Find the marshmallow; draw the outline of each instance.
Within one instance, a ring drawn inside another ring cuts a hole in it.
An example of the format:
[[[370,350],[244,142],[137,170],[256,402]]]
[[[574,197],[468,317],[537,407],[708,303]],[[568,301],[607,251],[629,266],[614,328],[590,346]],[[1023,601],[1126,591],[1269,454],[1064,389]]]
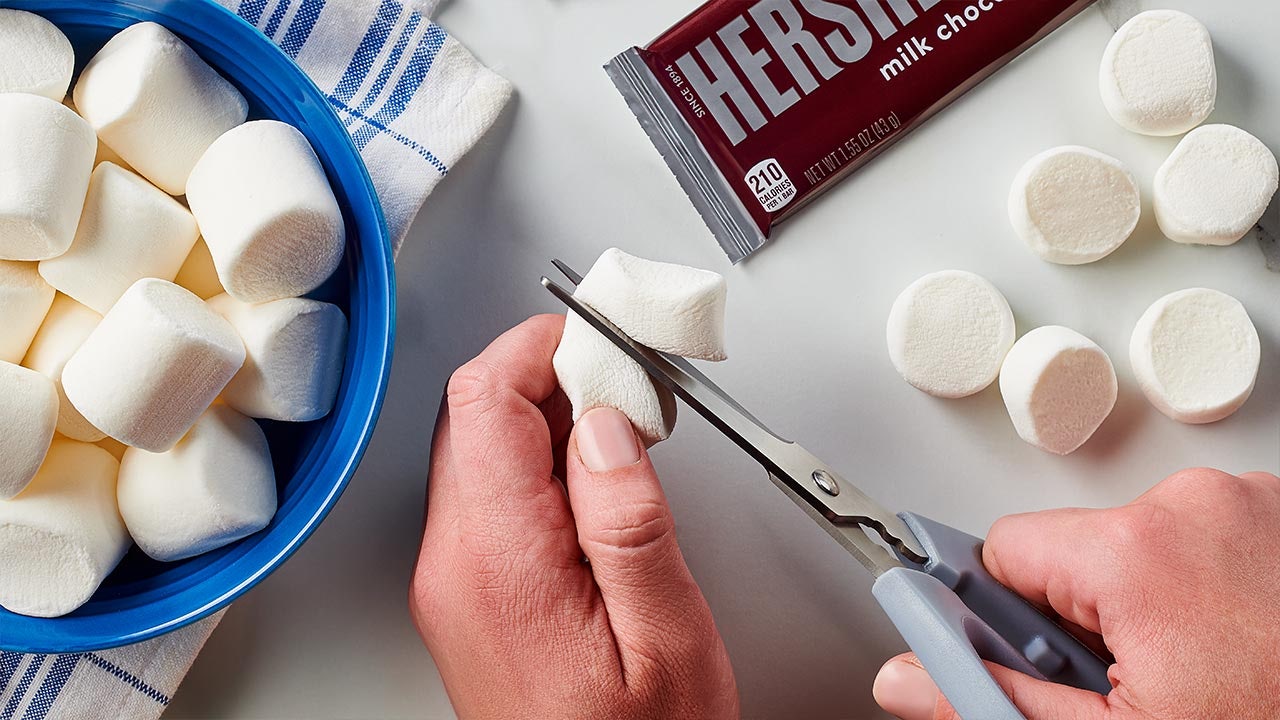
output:
[[[126,28],[109,40],[82,71],[73,91],[74,104],[104,142],[147,179],[171,195],[184,195],[189,174],[201,155],[217,137],[246,120],[248,106],[244,97],[180,39],[156,23],[144,22]]]
[[[978,392],[990,385],[999,374],[1001,365],[1015,339],[1015,322],[1010,306],[998,289],[984,278],[969,272],[948,270],[926,275],[908,286],[894,302],[888,319],[887,336],[890,358],[894,366],[907,382],[930,395],[946,398],[964,397]]]
[[[173,282],[206,300],[226,292],[217,276],[212,256],[205,241],[201,238],[197,241],[175,277]]]
[[[261,428],[252,420],[223,404],[211,406],[174,448],[164,453],[152,453],[134,448],[127,450],[121,463],[117,495],[121,515],[133,539],[148,556],[158,561],[175,561],[208,552],[257,532],[267,526],[277,510],[275,477],[267,440]]]
[[[0,93],[26,93],[38,95],[57,101],[65,95],[71,79],[74,65],[74,51],[67,37],[52,23],[33,13],[10,9],[0,9]]]
[[[122,443],[111,438],[107,437],[93,444],[109,452],[118,461],[122,460],[124,453],[130,448]]]
[[[341,310],[334,305],[309,299],[289,298],[251,306],[223,293],[209,300],[209,307],[230,322],[244,343],[246,350],[245,364],[222,392],[222,398],[231,407],[251,417],[297,422],[313,421],[327,415],[334,406],[344,365],[347,335],[347,321]]]
[[[1057,326],[1046,326],[1032,330],[1017,341],[1007,355],[999,377],[1000,390],[1013,425],[1023,440],[1048,452],[1063,455],[1071,453],[1088,440],[1114,407],[1118,391],[1116,374],[1108,355],[1091,340],[1068,328]]]
[[[1276,192],[1280,173],[1275,155],[1256,137],[1236,127],[1218,124],[1200,127],[1185,136],[1155,174],[1153,203],[1158,224],[1165,235],[1176,242],[1213,245],[1230,245],[1239,240],[1258,222]]]
[[[1140,387],[1150,402],[1166,416],[1183,423],[1196,424],[1215,422],[1232,414],[1242,406],[1252,393],[1260,366],[1260,342],[1258,333],[1242,304],[1230,296],[1215,290],[1194,288],[1171,293],[1157,300],[1139,319],[1130,341],[1130,360]]]
[[[67,397],[89,422],[113,438],[133,447],[159,453],[172,448],[216,397],[243,364],[246,350],[232,327],[190,292],[162,279],[143,279],[131,286],[66,364],[62,380]]]
[[[44,324],[40,329],[23,363],[27,367],[44,375],[53,381],[59,400],[57,431],[68,438],[85,442],[98,442],[106,435],[87,421],[67,398],[62,382],[62,373],[67,362],[99,324],[102,316],[65,295],[59,294],[55,299]]]
[[[0,362],[0,459],[0,500],[10,498],[22,492],[39,470],[52,441],[57,420],[57,394],[51,382],[37,372],[5,362]]]
[[[573,311],[569,311],[561,341],[553,357],[553,366],[560,386],[570,401],[575,422],[589,410],[604,406],[616,408],[628,417],[646,448],[670,437],[676,418],[675,398],[667,388],[657,385],[640,366]]]
[[[715,361],[726,360],[724,329],[727,287],[724,278],[715,272],[674,264],[651,261],[630,255],[616,248],[611,248],[603,253],[576,289],[575,296],[598,311],[635,340],[653,349],[685,357]]]
[[[129,287],[142,278],[173,279],[194,245],[198,235],[195,219],[181,203],[153,186],[140,176],[106,161],[94,169],[74,242],[66,254],[40,262],[39,271],[49,284],[99,313],[106,313]]]
[[[211,252],[220,279],[229,294],[245,302],[260,302],[302,295],[316,288],[336,270],[344,253],[345,230],[340,208],[316,155],[300,131],[279,121],[261,120],[242,125],[218,138],[196,164],[189,181],[187,199]]]
[[[1117,249],[1135,229],[1141,213],[1140,193],[1134,177],[1119,160],[1085,147],[1063,146],[1045,151],[1027,161],[1016,176],[1010,191],[1008,206],[1010,220],[1017,234],[1041,259],[1058,264],[1077,265],[1099,260]]]
[[[25,492],[10,500],[0,500],[0,605],[15,613],[38,617],[56,617],[70,613],[88,601],[101,583],[123,558],[131,543],[116,506],[117,461],[106,451],[93,445],[60,438],[53,442],[43,466]]]
[[[57,101],[30,94],[0,94],[0,196],[0,260],[40,260],[63,254],[71,244],[81,212],[96,150],[96,139],[90,126],[81,118]]]
[[[55,291],[40,277],[35,263],[0,260],[0,315],[3,319],[3,325],[0,329],[0,361],[16,364],[21,362],[47,314],[54,299]]]
[[[1213,111],[1216,101],[1217,81],[1212,44],[1208,31],[1202,24],[1187,14],[1171,10],[1153,10],[1138,14],[1119,28],[1105,49],[1099,75],[1101,97],[1108,112],[1121,127],[1146,135],[1169,136],[1182,134],[1200,124]]]

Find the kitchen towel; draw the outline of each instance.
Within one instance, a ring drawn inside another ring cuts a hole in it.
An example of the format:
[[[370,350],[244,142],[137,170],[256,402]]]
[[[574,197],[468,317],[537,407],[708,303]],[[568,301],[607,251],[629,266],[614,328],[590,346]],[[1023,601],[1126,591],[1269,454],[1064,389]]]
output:
[[[398,251],[424,199],[494,122],[512,94],[510,83],[478,62],[465,47],[429,18],[435,1],[369,0],[216,0],[266,34],[314,80],[345,124],[367,165],[385,212],[394,250]],[[86,718],[149,720],[159,717],[223,613],[153,640],[113,650],[55,655],[0,652],[0,720],[80,720]]]

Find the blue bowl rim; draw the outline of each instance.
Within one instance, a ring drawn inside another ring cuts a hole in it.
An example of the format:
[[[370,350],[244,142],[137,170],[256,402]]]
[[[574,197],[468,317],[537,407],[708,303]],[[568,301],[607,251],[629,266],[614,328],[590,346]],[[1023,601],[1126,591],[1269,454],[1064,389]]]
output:
[[[390,244],[390,234],[378,194],[362,157],[344,127],[342,149],[356,159],[360,174],[359,182],[371,203],[377,217],[378,243],[362,239],[363,263],[375,264],[387,286],[386,313],[379,317],[370,317],[371,322],[382,322],[385,330],[377,335],[384,338],[374,401],[369,407],[351,455],[323,500],[292,538],[260,568],[211,601],[189,613],[153,624],[147,628],[128,633],[108,632],[52,647],[29,642],[12,643],[0,636],[0,650],[27,653],[53,653],[86,652],[124,646],[156,638],[201,620],[228,606],[276,570],[309,539],[334,506],[349,484],[369,445],[386,397],[394,349],[397,310],[394,262]],[[247,21],[213,0],[196,0],[221,15],[225,21],[241,26],[261,38],[265,51],[277,55],[295,69],[300,91],[311,95],[324,107],[331,121],[341,126],[341,121],[321,90],[307,74],[273,42]],[[12,4],[0,0],[0,9]]]

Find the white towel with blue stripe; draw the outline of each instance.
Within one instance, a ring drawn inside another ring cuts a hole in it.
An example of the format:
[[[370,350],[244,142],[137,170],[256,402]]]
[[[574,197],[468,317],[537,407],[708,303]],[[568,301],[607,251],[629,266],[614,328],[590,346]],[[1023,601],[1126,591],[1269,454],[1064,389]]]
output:
[[[268,35],[310,75],[346,124],[373,177],[397,251],[426,196],[494,122],[511,96],[511,84],[479,63],[465,47],[429,19],[434,0],[217,0]],[[159,717],[220,618],[221,613],[152,641],[113,650],[57,655],[0,652],[0,720],[150,720]]]

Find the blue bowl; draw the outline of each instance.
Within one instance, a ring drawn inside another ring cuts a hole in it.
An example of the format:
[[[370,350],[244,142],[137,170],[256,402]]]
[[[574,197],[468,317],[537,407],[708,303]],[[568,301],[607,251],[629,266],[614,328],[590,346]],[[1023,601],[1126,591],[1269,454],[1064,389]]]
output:
[[[348,233],[344,266],[312,296],[340,305],[349,318],[350,332],[344,374],[334,413],[322,420],[305,424],[262,422],[270,443],[278,484],[279,510],[268,528],[231,546],[181,562],[159,564],[134,548],[88,603],[68,616],[50,619],[30,618],[0,610],[0,649],[29,652],[71,652],[101,649],[143,641],[187,625],[224,607],[283,563],[313,532],[344,490],[365,450],[384,399],[390,368],[394,329],[394,275],[386,225],[369,175],[346,130],[322,93],[287,56],[249,24],[210,0],[0,0],[0,7],[30,10],[53,22],[67,35],[76,51],[78,71],[115,32],[140,21],[155,21],[181,37],[205,60],[239,88],[250,103],[250,118],[273,118],[300,128],[317,152],[343,211]]]

